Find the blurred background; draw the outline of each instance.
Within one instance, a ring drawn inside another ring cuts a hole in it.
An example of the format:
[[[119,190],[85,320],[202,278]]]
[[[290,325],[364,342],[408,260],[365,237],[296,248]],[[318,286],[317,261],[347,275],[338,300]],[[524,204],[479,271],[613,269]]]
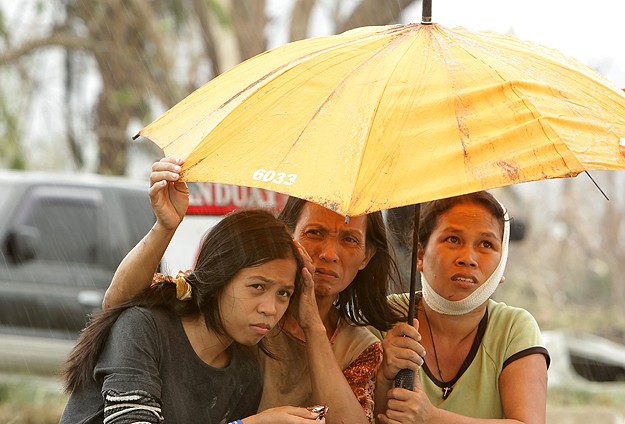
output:
[[[0,168],[45,171],[74,175],[93,174],[123,176],[146,182],[151,163],[163,154],[146,139],[131,140],[139,130],[199,86],[247,58],[290,41],[341,32],[358,26],[421,22],[421,0],[0,0]],[[551,412],[567,406],[606,408],[606,421],[625,416],[625,396],[621,381],[625,379],[625,319],[622,314],[625,296],[625,172],[598,172],[570,179],[530,183],[493,190],[517,220],[523,237],[511,245],[505,284],[496,291],[495,299],[530,310],[552,343],[553,359],[549,400]],[[618,88],[625,88],[624,3],[610,0],[510,0],[433,0],[433,22],[447,26],[510,33],[573,56],[607,77]],[[14,374],[9,371],[0,380],[0,423],[56,422],[65,402],[56,378],[41,378],[38,373]],[[407,269],[407,256],[400,237],[394,239],[401,264]],[[586,333],[599,338],[581,338]]]

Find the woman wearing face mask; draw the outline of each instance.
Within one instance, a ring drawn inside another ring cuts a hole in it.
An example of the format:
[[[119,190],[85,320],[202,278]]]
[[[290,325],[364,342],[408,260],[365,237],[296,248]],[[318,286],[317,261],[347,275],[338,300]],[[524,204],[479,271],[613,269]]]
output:
[[[417,266],[422,276],[422,292],[417,296],[415,325],[399,324],[384,336],[384,359],[377,373],[376,404],[379,423],[476,423],[487,422],[544,423],[546,414],[547,371],[549,356],[542,343],[537,323],[527,311],[489,300],[497,286],[502,282],[508,252],[509,230],[508,216],[497,200],[486,191],[431,202],[423,207],[421,214]],[[393,387],[393,381],[399,369],[413,369],[417,374],[413,391]],[[392,299],[407,310],[408,295],[396,295]]]
[[[286,315],[281,330],[266,336],[266,344],[275,355],[275,359],[261,354],[264,371],[264,386],[260,411],[282,405],[300,405],[328,404],[327,422],[369,423],[373,421],[373,376],[382,358],[380,341],[363,326],[368,325],[387,331],[400,317],[386,302],[389,275],[396,275],[396,268],[389,253],[385,229],[381,213],[351,218],[347,224],[345,218],[321,206],[291,197],[280,216],[304,249],[314,268],[315,295],[307,305],[307,314],[300,304]],[[178,182],[181,161],[170,158],[165,158],[153,165],[151,181],[167,181],[168,185],[151,189],[151,200],[157,216],[157,223],[143,241],[122,261],[105,296],[103,308],[118,304],[147,285],[184,215],[188,204],[188,192],[185,184]]]

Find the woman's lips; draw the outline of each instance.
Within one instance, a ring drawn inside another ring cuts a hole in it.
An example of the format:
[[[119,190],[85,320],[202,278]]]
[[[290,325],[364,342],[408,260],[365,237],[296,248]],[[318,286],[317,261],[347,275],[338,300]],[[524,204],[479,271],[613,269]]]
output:
[[[321,268],[316,268],[315,273],[316,274],[318,274],[323,277],[327,277],[338,278],[338,273],[335,272],[327,269]]]
[[[466,287],[473,287],[478,284],[478,279],[470,275],[455,274],[451,278],[452,281],[461,286]]]
[[[250,325],[256,333],[262,335],[264,335],[270,331],[271,327],[270,325],[263,323],[259,323],[255,324]]]

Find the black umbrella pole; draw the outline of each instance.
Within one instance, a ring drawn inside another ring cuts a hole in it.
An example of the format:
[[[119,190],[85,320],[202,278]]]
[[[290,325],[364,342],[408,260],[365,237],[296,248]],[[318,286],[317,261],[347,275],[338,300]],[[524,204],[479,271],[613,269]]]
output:
[[[432,0],[422,0],[422,19],[421,24],[423,24],[428,25],[432,23]]]
[[[419,228],[420,204],[415,204],[414,217],[413,238],[412,257],[411,268],[408,315],[407,320],[408,324],[413,325],[415,313],[416,289],[416,282],[420,275],[417,271],[418,238]],[[414,384],[414,371],[407,369],[401,369],[395,377],[395,387],[400,387],[409,390],[413,390]]]

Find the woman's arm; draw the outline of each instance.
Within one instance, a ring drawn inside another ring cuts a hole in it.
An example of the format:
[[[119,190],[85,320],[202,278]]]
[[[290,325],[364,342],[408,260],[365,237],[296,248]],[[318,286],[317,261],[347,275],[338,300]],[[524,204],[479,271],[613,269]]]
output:
[[[500,390],[505,416],[523,423],[537,423],[544,424],[546,420],[547,374],[547,366],[545,358],[542,354],[532,354],[516,360],[505,367],[499,379]]]
[[[324,403],[328,405],[328,413],[326,422],[330,424],[339,423],[370,423],[364,411],[338,364],[327,335],[325,327],[321,321],[319,326],[304,328],[311,380],[313,398],[316,403]]]
[[[232,422],[228,424],[296,424],[300,423],[303,424],[313,420],[316,423],[325,424],[325,418],[318,412],[314,412],[307,408],[290,406],[282,406],[265,410],[257,414],[238,421]]]
[[[164,158],[153,164],[150,176],[150,188],[149,193],[151,204],[156,216],[156,222],[148,233],[126,256],[121,262],[114,275],[111,283],[104,296],[102,308],[107,309],[131,298],[151,284],[153,275],[157,268],[177,228],[185,215],[189,199],[188,189],[185,183],[178,182],[181,161],[173,158]]]
[[[461,415],[434,407],[418,383],[413,392],[399,388],[389,390],[387,409],[385,413],[378,416],[378,422],[383,424],[398,423],[404,424],[429,423],[454,424],[458,423],[475,424],[487,423],[526,424],[544,424],[546,420],[547,368],[545,357],[541,354],[532,354],[516,360],[505,367],[499,379],[500,391],[506,419],[482,419],[466,417]]]
[[[163,228],[157,222],[143,239],[127,254],[118,267],[114,275],[110,285],[105,293],[101,309],[105,310],[118,305],[123,302],[128,300],[146,288],[151,284],[154,274],[166,249],[174,234],[175,230],[170,230]]]
[[[315,268],[310,257],[304,248],[296,242],[305,263],[303,273],[304,281],[300,297],[297,303],[292,305],[292,311],[304,333],[306,341],[306,347],[313,399],[315,403],[329,406],[326,418],[326,423],[331,424],[345,423],[356,424],[369,422],[359,401],[338,364],[330,343],[325,326],[321,318],[315,295],[313,275]]]

